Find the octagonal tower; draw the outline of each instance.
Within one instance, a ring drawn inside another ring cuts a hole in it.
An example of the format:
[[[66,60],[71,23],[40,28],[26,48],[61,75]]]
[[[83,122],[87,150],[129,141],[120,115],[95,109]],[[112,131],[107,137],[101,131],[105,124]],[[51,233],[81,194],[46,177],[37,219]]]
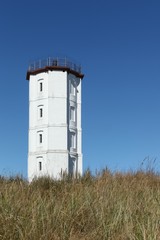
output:
[[[59,180],[64,172],[71,175],[82,174],[82,139],[81,116],[81,84],[84,76],[81,72],[81,68],[77,65],[64,58],[65,59],[55,58],[48,58],[48,59],[38,61],[30,65],[27,74],[26,79],[29,80],[29,132],[28,163],[28,178],[30,182],[34,177],[49,176]]]

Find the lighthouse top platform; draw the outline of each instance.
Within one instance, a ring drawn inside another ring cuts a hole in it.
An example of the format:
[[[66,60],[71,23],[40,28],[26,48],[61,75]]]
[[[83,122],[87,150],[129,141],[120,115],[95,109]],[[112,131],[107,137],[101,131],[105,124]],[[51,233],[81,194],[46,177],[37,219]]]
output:
[[[27,72],[26,79],[29,80],[31,75],[35,75],[42,72],[46,72],[50,70],[51,71],[67,71],[67,72],[72,74],[82,79],[84,76],[85,75],[81,73],[81,66],[76,64],[72,62],[66,58],[53,58],[49,57],[48,59],[36,61],[29,65],[28,71]]]

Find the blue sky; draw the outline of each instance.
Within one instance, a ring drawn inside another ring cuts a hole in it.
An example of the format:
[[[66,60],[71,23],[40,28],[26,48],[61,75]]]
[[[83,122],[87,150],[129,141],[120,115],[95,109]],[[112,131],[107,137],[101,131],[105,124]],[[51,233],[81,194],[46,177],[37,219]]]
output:
[[[156,159],[155,166],[156,170],[160,171],[160,13],[160,1],[124,0],[115,0],[111,1],[105,0],[93,1],[85,0],[78,1],[68,0],[56,1],[52,0],[40,1],[31,1],[10,0],[1,2],[0,11],[0,56],[1,82],[0,107],[1,111],[0,124],[0,131],[1,135],[0,142],[1,155],[0,166],[0,175],[17,174],[27,175],[28,127],[28,83],[25,79],[28,66],[30,61],[55,56],[66,56],[81,63],[85,77],[83,81],[83,109],[82,113],[84,169],[89,168],[93,171],[107,167],[113,171],[117,170],[121,171],[134,170],[140,167],[144,159],[151,161]]]

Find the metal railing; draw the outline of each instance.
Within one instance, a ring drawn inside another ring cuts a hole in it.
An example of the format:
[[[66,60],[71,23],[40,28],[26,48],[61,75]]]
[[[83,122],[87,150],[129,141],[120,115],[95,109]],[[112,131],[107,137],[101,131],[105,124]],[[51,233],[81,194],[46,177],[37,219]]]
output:
[[[30,64],[28,70],[30,72],[40,69],[42,69],[46,67],[61,67],[70,68],[70,69],[79,73],[81,73],[81,66],[76,64],[72,62],[66,58],[54,58],[50,57],[44,60],[42,60],[36,61]]]

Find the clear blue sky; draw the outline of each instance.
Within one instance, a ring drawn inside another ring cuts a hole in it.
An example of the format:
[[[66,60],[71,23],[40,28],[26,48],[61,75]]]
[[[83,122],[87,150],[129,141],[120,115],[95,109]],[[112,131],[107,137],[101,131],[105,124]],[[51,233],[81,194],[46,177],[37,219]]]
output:
[[[89,168],[93,171],[107,167],[112,170],[126,170],[139,168],[144,158],[156,159],[156,169],[160,171],[160,1],[136,0],[101,0],[97,1],[83,0],[79,1],[67,0],[58,1],[50,0],[41,1],[35,0],[22,1],[18,0],[12,1],[1,1],[0,12],[0,58],[1,82],[0,107],[1,111],[0,120],[0,148],[1,152],[0,163],[0,174],[22,174],[26,177],[27,171],[28,129],[28,81],[25,80],[27,68],[30,61],[45,58],[51,56],[67,56],[81,63],[85,77],[83,81],[83,109],[82,113],[83,127],[83,141],[84,169]]]

